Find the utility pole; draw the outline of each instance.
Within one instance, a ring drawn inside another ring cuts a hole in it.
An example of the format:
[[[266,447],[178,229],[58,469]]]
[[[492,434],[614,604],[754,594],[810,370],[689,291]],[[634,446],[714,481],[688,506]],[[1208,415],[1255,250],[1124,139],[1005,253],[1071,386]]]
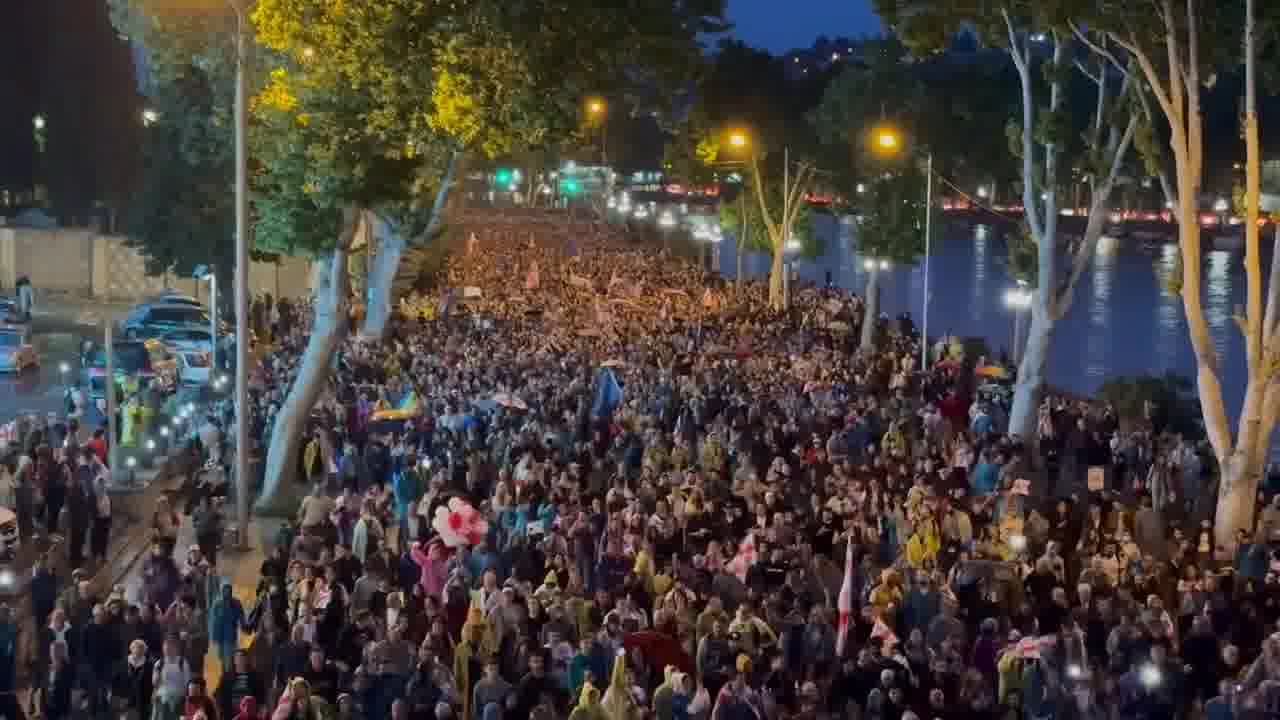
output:
[[[118,460],[119,454],[117,433],[116,410],[116,394],[112,323],[109,317],[105,322],[103,337],[106,362],[106,376],[104,380],[108,434],[108,463],[110,476],[115,485],[121,469]]]
[[[248,101],[247,74],[248,54],[245,9],[240,6],[241,0],[230,0],[236,16],[235,146],[236,179],[235,192],[236,233],[235,256],[235,285],[236,341],[234,405],[235,409],[235,472],[238,540],[241,548],[247,548],[251,482],[249,471],[249,412],[247,392],[248,374],[248,319],[249,219],[247,189],[247,105]]]

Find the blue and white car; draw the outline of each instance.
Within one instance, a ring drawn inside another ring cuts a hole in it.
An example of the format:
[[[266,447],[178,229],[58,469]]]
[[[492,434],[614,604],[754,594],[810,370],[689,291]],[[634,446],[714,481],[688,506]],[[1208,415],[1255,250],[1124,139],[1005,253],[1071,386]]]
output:
[[[29,331],[24,328],[16,327],[0,328],[0,372],[22,372],[28,368],[39,367],[39,359],[37,351],[31,341]]]

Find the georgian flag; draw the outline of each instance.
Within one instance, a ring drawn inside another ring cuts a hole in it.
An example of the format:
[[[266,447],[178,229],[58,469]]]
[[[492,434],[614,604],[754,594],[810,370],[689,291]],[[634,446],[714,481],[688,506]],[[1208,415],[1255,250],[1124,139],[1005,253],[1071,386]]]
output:
[[[847,541],[845,569],[841,587],[838,598],[838,609],[839,613],[837,637],[837,657],[843,657],[847,643],[853,608],[853,546],[852,537]]]

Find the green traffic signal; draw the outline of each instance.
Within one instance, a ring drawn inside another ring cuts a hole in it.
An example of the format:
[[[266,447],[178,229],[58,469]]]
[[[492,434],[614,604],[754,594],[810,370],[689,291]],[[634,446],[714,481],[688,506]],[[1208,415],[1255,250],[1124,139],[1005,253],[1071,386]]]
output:
[[[508,169],[500,169],[496,172],[495,179],[496,183],[500,185],[508,185],[512,180],[512,172]]]

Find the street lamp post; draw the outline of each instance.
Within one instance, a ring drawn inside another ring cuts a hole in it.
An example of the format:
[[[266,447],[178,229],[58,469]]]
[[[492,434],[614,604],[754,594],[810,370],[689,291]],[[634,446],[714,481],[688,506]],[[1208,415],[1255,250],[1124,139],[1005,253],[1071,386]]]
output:
[[[931,149],[926,155],[926,180],[924,238],[925,251],[923,267],[923,291],[921,329],[921,370],[928,370],[928,322],[930,294],[929,290],[931,243],[932,172],[933,156]],[[900,133],[889,127],[879,127],[874,132],[874,145],[878,151],[884,154],[896,154],[902,143]]]
[[[247,82],[248,44],[244,0],[229,0],[236,16],[235,147],[235,222],[236,226],[235,271],[236,354],[235,363],[235,472],[238,539],[241,547],[248,547],[249,496],[251,487],[249,475],[248,398],[248,269],[249,215],[247,185],[247,116],[248,94]]]

